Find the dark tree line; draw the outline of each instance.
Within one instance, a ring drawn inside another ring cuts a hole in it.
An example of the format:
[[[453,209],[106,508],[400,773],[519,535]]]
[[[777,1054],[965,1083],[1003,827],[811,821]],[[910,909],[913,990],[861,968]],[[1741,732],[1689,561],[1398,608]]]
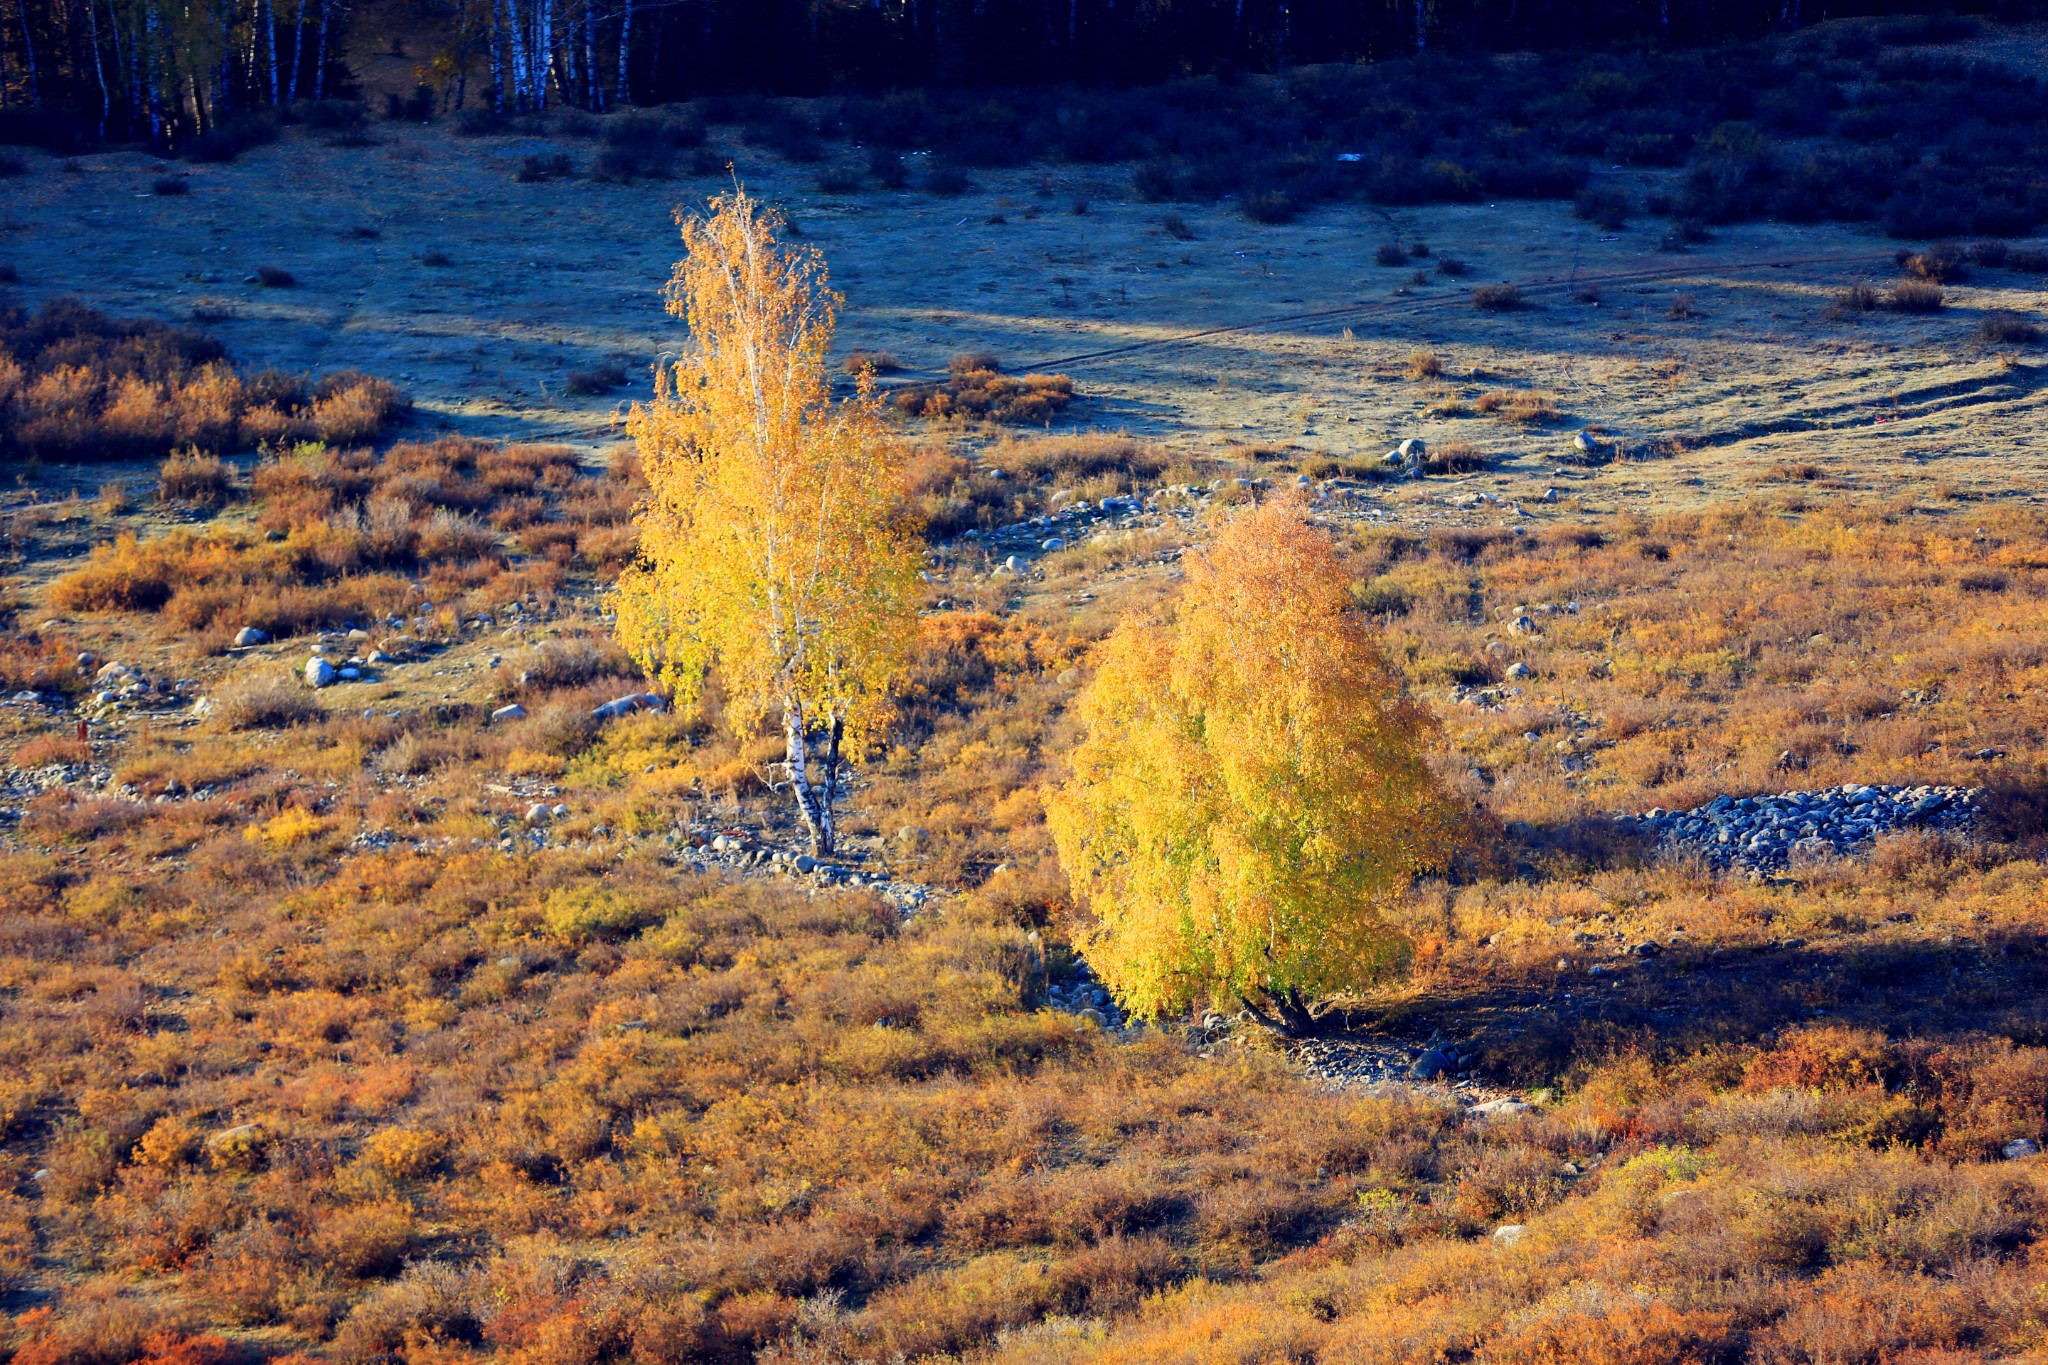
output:
[[[1952,7],[1911,0],[412,0],[417,21],[448,39],[422,70],[440,105],[484,103],[507,112],[561,105],[595,108],[731,93],[811,94],[840,89],[1147,83],[1188,75],[1452,51],[1611,47],[1675,47],[1763,35],[1857,14],[1946,13]],[[0,137],[54,144],[126,137],[167,145],[203,136],[262,109],[321,99],[347,82],[338,60],[349,0],[0,0]]]

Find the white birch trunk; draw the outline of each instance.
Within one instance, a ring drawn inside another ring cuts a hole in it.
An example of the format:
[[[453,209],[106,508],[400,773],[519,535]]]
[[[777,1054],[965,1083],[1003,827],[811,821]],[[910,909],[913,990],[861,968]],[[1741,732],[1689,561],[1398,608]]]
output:
[[[518,0],[504,0],[509,21],[508,27],[513,88],[513,106],[515,110],[524,108],[529,73],[527,66],[523,36],[523,24],[518,5]]]
[[[268,82],[270,101],[273,106],[279,103],[280,86],[277,65],[277,45],[273,15],[269,0],[259,0],[259,23],[261,27],[264,54],[268,65]]]
[[[39,79],[32,30],[32,22],[27,0],[21,0],[21,18],[26,67],[30,90],[32,108],[40,110]]]
[[[832,856],[836,845],[833,812],[829,801],[820,799],[820,795],[810,786],[810,754],[804,714],[799,703],[787,697],[784,703],[784,721],[788,774],[794,800],[811,842],[813,853],[818,856]]]
[[[98,127],[98,135],[101,141],[105,141],[107,121],[110,115],[111,102],[100,51],[100,37],[96,19],[97,0],[86,0],[89,22],[89,38],[92,46],[94,71],[102,99],[102,107]]]
[[[287,102],[296,104],[302,62],[305,9],[305,0],[297,0],[294,24],[294,39],[292,47],[291,68],[289,76]]]
[[[326,65],[327,46],[330,18],[330,6],[333,0],[319,0],[319,32],[316,55],[316,68],[314,94],[315,99],[324,98],[324,80]]]
[[[536,108],[545,110],[548,102],[548,84],[553,72],[555,63],[554,9],[553,0],[539,0],[534,52],[536,71],[534,90]]]
[[[615,91],[615,103],[626,107],[630,102],[630,90],[628,74],[630,49],[629,45],[633,13],[633,0],[623,0],[623,5],[618,52],[618,64]]]
[[[161,93],[156,70],[157,62],[159,18],[155,0],[148,0],[145,6],[145,54],[146,68],[144,80],[152,143],[160,143],[162,138],[162,112]]]
[[[502,0],[491,0],[488,36],[492,107],[494,111],[502,113],[504,108],[503,71],[501,52],[502,39],[500,18],[502,11]]]

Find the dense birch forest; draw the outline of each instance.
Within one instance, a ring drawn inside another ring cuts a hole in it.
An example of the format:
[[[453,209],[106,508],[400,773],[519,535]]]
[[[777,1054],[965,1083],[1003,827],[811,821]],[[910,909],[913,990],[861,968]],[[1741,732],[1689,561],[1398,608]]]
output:
[[[960,87],[1072,82],[1131,85],[1188,75],[1448,52],[1556,47],[1658,48],[1764,35],[1855,13],[1925,13],[1936,24],[1948,6],[1791,0],[1338,0],[404,0],[369,11],[351,0],[0,0],[0,136],[69,147],[113,139],[177,146],[260,112],[354,93],[343,44],[352,23],[432,36],[416,57],[420,91],[392,112],[425,116],[461,107],[517,112],[569,106],[594,110],[713,94],[800,94],[937,85]]]

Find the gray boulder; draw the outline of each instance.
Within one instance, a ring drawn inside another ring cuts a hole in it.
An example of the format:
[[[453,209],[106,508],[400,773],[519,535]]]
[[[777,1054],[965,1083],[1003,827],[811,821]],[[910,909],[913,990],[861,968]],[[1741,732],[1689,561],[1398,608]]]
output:
[[[2001,1150],[2005,1159],[2013,1160],[2040,1155],[2041,1147],[2035,1140],[2023,1137],[2015,1139],[2005,1144]]]
[[[1473,1115],[1484,1118],[1505,1117],[1534,1112],[1537,1106],[1521,1100],[1510,1098],[1502,1098],[1474,1106],[1471,1111]]]
[[[619,718],[643,710],[662,711],[667,709],[666,704],[659,696],[651,693],[636,693],[621,697],[595,707],[592,714],[597,718],[606,720]]]
[[[234,638],[234,646],[238,648],[246,648],[267,643],[270,639],[269,633],[252,626],[244,626]]]
[[[314,688],[324,688],[331,685],[337,680],[338,674],[333,664],[327,660],[316,656],[308,659],[305,668],[305,681]]]
[[[491,713],[490,718],[492,723],[508,722],[524,719],[528,713],[522,705],[515,703],[498,708]]]

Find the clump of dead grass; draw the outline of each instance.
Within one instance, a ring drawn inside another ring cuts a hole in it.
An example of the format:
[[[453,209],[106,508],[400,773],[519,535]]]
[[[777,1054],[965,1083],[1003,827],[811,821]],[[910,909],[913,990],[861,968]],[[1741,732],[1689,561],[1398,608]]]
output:
[[[1047,425],[1075,399],[1073,382],[1068,376],[1033,374],[1013,377],[1002,372],[999,360],[989,354],[957,355],[949,365],[948,379],[936,384],[902,389],[892,400],[900,412],[928,418],[966,417],[1019,425]]]

